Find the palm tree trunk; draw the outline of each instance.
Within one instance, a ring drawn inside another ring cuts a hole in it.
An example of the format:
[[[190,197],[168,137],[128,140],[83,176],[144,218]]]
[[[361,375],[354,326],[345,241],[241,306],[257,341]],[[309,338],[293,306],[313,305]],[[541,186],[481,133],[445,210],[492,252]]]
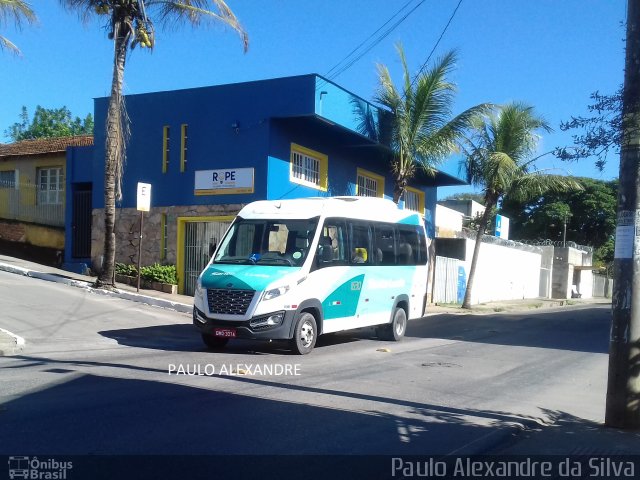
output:
[[[480,248],[482,241],[482,237],[486,230],[491,211],[495,202],[492,200],[487,199],[485,203],[485,210],[481,218],[478,228],[474,250],[472,259],[462,308],[469,309],[471,308],[471,297],[474,280]]]
[[[114,55],[114,63],[111,92],[108,109],[105,155],[104,197],[105,201],[104,216],[104,244],[102,270],[96,282],[98,286],[114,286],[114,274],[116,245],[115,228],[115,204],[123,160],[124,148],[123,106],[122,89],[127,49],[130,33],[126,27],[117,28],[114,37],[115,48]]]

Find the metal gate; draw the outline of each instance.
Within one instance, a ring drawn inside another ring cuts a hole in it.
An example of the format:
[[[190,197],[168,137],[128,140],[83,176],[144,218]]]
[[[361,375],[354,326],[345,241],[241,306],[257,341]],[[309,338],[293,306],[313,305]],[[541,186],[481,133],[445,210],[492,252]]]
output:
[[[192,222],[190,221],[185,224],[185,248],[184,295],[194,295],[196,282],[198,277],[208,262],[216,245],[221,239],[231,222]]]
[[[73,193],[72,216],[72,258],[87,258],[91,256],[91,238],[92,216],[92,194],[91,185],[81,185],[76,187]]]
[[[458,300],[458,267],[462,264],[458,259],[437,256],[435,264],[435,272],[433,290],[433,297],[432,301],[435,303],[456,303]]]

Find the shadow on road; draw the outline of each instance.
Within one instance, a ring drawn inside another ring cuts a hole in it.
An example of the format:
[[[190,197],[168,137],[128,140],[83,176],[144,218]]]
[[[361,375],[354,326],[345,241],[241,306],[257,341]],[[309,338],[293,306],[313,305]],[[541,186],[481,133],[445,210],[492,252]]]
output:
[[[519,314],[472,315],[440,314],[409,322],[406,336],[416,338],[438,338],[499,345],[520,346],[607,354],[609,350],[609,337],[611,317],[611,306],[604,305],[548,311],[535,311]]]
[[[115,340],[120,344],[133,347],[167,351],[186,352],[196,352],[206,350],[199,333],[192,324],[174,324],[103,331],[97,332],[103,336]],[[228,354],[252,354],[256,355],[279,354],[292,354],[286,341],[275,341],[271,342],[234,339],[220,352]],[[316,344],[316,349],[326,347],[359,341],[363,339],[371,339],[374,335],[373,329],[364,329],[359,331],[354,331],[337,334],[329,334],[320,336]]]
[[[602,424],[574,416],[564,412],[543,410],[545,415],[552,420],[552,424],[540,425],[531,428],[521,434],[514,437],[512,442],[503,444],[489,453],[494,454],[519,455],[623,455],[637,455],[640,450],[640,432],[628,431],[606,427]]]
[[[489,344],[532,347],[595,353],[609,353],[610,306],[590,306],[584,308],[529,312],[524,314],[466,315],[440,314],[409,322],[406,338],[437,338]],[[196,352],[206,350],[196,329],[190,323],[100,331],[101,336],[116,340],[121,345],[157,350],[183,352]],[[291,353],[286,341],[264,342],[238,339],[230,342],[221,352],[228,354],[247,354],[262,355]],[[364,328],[358,330],[322,335],[315,346],[319,349],[366,340],[376,339],[375,328]]]
[[[209,376],[197,377],[198,386],[171,383],[178,377],[167,377],[167,381],[132,380],[87,374],[72,375],[71,361],[67,367],[50,369],[60,376],[60,382],[46,389],[31,393],[1,405],[3,427],[0,432],[0,454],[191,454],[445,454],[457,450],[461,453],[477,453],[488,446],[482,441],[492,437],[492,444],[515,430],[514,423],[532,423],[532,419],[499,412],[460,409],[327,389],[310,388],[254,379]],[[248,392],[259,386],[268,386],[288,392],[285,400],[266,399]],[[226,393],[216,389],[216,383],[236,380],[246,384],[247,394]],[[370,401],[350,410],[342,402],[346,398]],[[332,408],[322,404],[319,395],[335,397]],[[401,412],[391,406],[405,407]],[[58,366],[68,362],[50,362]]]

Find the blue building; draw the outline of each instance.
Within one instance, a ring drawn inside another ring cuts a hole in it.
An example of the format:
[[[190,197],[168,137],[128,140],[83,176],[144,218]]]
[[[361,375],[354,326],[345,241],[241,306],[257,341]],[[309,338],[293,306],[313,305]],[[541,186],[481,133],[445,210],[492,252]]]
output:
[[[195,279],[210,256],[211,250],[237,212],[246,204],[256,200],[271,200],[315,196],[364,195],[393,198],[393,179],[389,171],[389,149],[361,129],[364,114],[376,119],[379,111],[377,107],[320,76],[313,74],[251,82],[126,96],[126,105],[131,124],[123,186],[123,199],[117,208],[117,262],[130,263],[137,258],[139,214],[136,210],[137,182],[151,183],[151,211],[144,218],[142,265],[158,262],[176,264],[180,281],[179,291],[189,294],[193,291]],[[103,248],[103,208],[105,123],[109,98],[97,98],[95,102],[95,133],[93,150],[70,150],[72,168],[67,178],[69,195],[91,189],[92,235],[89,255],[73,255],[74,242],[71,237],[75,220],[71,211],[67,217],[66,262],[89,262],[99,267]],[[464,184],[460,179],[439,171],[435,178],[419,173],[407,190],[403,206],[424,213],[432,238],[437,186]],[[90,167],[74,168],[73,157],[83,158],[91,154]]]

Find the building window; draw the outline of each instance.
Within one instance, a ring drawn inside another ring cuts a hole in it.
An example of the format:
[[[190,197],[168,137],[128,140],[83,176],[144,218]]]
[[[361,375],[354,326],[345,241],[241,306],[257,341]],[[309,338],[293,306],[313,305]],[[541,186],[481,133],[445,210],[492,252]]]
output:
[[[383,198],[384,188],[384,177],[359,168],[357,170],[357,176],[356,195],[360,196],[375,197]]]
[[[0,171],[0,189],[11,189],[16,188],[17,183],[16,180],[16,170],[9,170],[7,171]]]
[[[188,125],[184,123],[181,127],[181,158],[180,171],[185,173],[187,165],[187,153]]]
[[[162,169],[162,173],[167,173],[169,163],[170,143],[170,126],[163,126],[163,146]]]
[[[167,214],[163,213],[161,216],[161,255],[161,260],[167,260],[167,243],[168,233]]]
[[[326,191],[328,186],[328,178],[327,174],[328,168],[328,156],[295,144],[291,144],[291,160],[290,179],[292,182],[308,186],[319,190]]]
[[[424,192],[418,190],[410,187],[406,187],[404,198],[404,209],[415,211],[423,215],[425,206],[424,196]]]
[[[37,170],[38,200],[38,204],[45,205],[58,205],[63,203],[64,193],[64,177],[62,167],[54,167],[52,168],[40,168]]]

